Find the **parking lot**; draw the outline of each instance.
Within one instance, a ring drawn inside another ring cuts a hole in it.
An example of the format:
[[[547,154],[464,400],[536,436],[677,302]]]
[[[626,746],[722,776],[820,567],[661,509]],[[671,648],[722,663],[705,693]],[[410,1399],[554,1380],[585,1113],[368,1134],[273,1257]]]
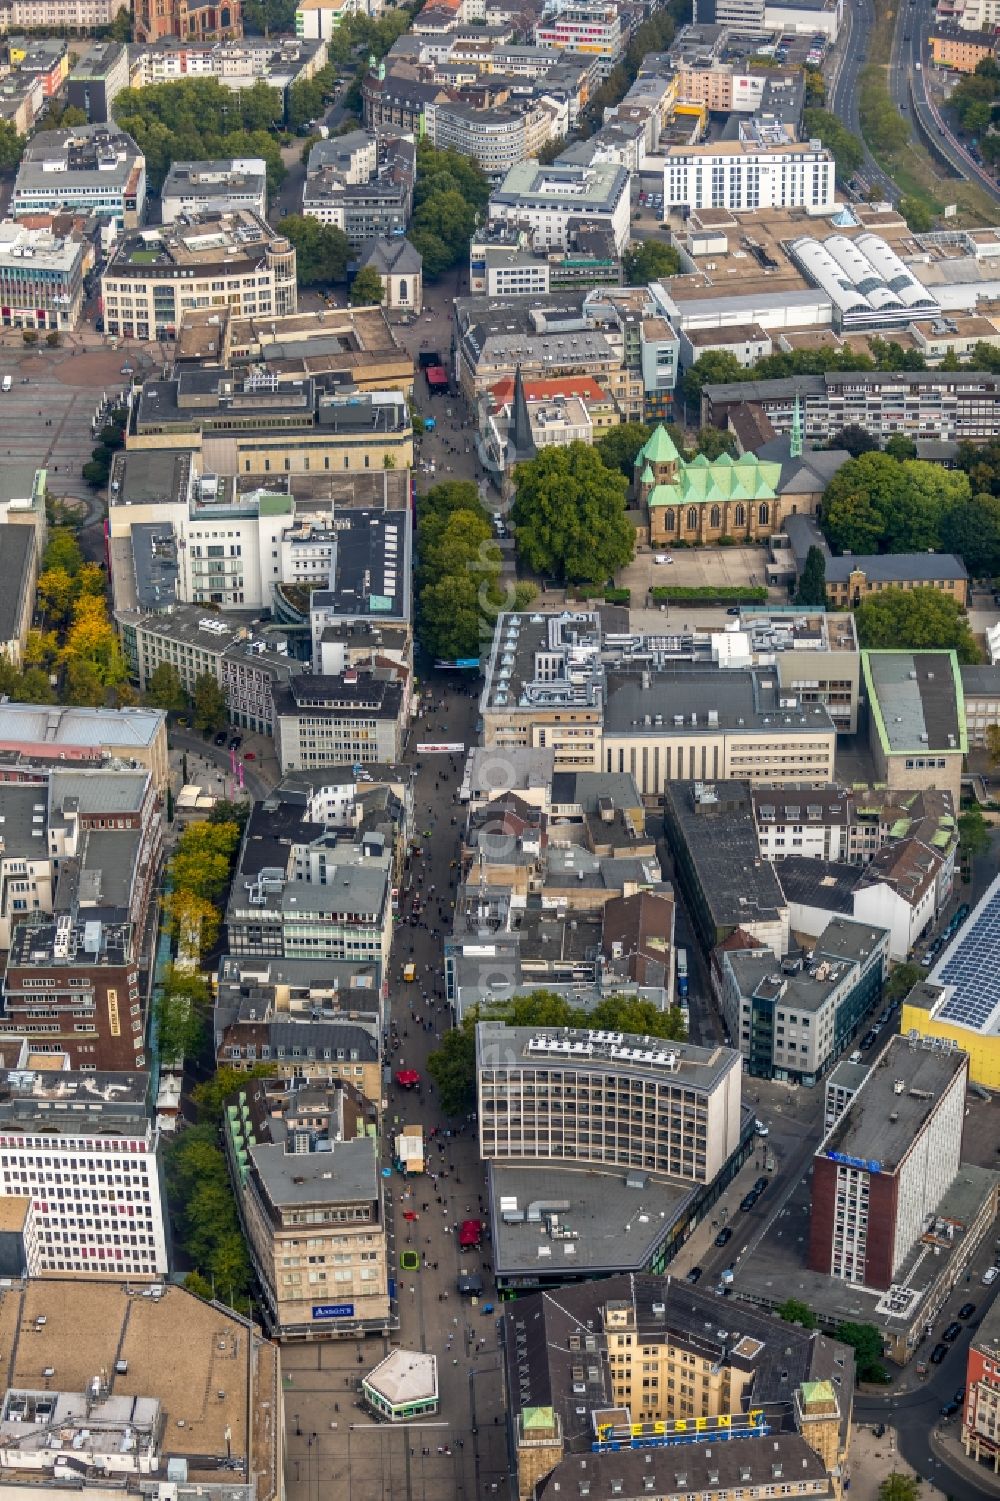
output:
[[[706,587],[760,585],[765,584],[767,553],[764,547],[744,547],[689,549],[656,548],[640,550],[632,562],[616,578],[617,585],[632,589],[632,603],[640,606],[645,602],[650,588],[660,586]],[[781,588],[769,592],[776,601],[787,602],[787,589]],[[656,557],[672,559],[670,563],[656,563]]]

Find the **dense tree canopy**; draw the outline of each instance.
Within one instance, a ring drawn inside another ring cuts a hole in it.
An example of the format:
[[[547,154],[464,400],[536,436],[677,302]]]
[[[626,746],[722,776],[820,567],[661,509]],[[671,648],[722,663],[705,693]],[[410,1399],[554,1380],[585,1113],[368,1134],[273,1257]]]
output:
[[[600,583],[631,561],[635,550],[635,531],[625,512],[628,485],[619,471],[608,468],[593,448],[578,441],[563,448],[548,447],[515,471],[517,494],[511,513],[515,525],[518,552],[531,570],[570,583]]]
[[[350,289],[350,301],[353,306],[381,305],[384,297],[384,287],[378,272],[371,266],[361,267],[355,276]]]
[[[860,138],[848,130],[837,116],[822,108],[811,107],[803,110],[803,130],[808,139],[819,138],[825,147],[832,152],[836,165],[838,178],[845,182],[859,169],[864,159],[864,146]]]
[[[979,660],[979,654],[966,617],[958,604],[950,594],[931,588],[910,589],[891,588],[865,598],[854,613],[859,643],[864,648],[911,650],[934,649],[955,649],[961,662],[973,663]]]
[[[824,607],[826,603],[825,576],[825,554],[819,546],[811,546],[808,551],[804,567],[799,580],[795,601],[798,605]]]
[[[173,81],[120,92],[115,99],[113,112],[116,123],[135,138],[145,155],[150,188],[159,190],[174,160],[198,160],[257,156],[266,161],[269,187],[273,192],[286,174],[275,132],[282,122],[284,107],[281,92],[261,83],[235,93],[211,77]]]
[[[969,478],[962,470],[946,470],[943,466],[920,460],[899,461],[884,452],[867,452],[843,465],[828,484],[823,503],[823,527],[832,546],[839,550],[857,553],[939,550],[945,516],[960,515],[970,503]]]
[[[350,249],[347,237],[339,227],[325,224],[313,217],[300,214],[290,214],[281,219],[276,228],[295,246],[297,278],[299,285],[305,287],[341,281],[345,278]]]
[[[449,150],[439,150],[421,138],[417,152],[417,177],[414,196],[414,209],[409,238],[422,257],[424,274],[432,280],[467,256],[470,238],[480,212],[485,206],[489,196],[489,185],[478,164],[471,159]]]
[[[649,239],[630,245],[624,256],[625,283],[630,286],[644,286],[652,282],[676,275],[680,269],[680,256],[675,248],[660,241]]]
[[[530,585],[518,585],[508,593],[500,585],[502,559],[493,535],[490,517],[480,499],[475,484],[469,481],[446,481],[418,498],[417,561],[415,579],[420,643],[433,658],[450,661],[480,656],[491,640],[496,617],[504,608],[518,608],[529,602],[534,592]]]

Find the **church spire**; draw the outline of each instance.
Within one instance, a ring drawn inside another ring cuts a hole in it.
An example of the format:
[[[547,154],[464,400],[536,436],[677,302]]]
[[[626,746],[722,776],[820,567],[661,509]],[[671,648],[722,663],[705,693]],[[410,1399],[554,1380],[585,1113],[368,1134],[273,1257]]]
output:
[[[795,458],[801,457],[804,445],[803,438],[803,425],[800,398],[797,393],[794,400],[790,445],[790,457]]]
[[[515,372],[511,417],[508,439],[511,464],[524,462],[534,457],[537,451],[531,428],[521,369],[519,364]]]

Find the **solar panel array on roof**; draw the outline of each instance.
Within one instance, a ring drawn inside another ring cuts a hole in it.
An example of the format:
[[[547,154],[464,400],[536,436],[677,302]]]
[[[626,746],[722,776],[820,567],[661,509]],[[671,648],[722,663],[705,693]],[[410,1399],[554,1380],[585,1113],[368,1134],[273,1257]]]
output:
[[[955,990],[942,1007],[937,1018],[981,1030],[1000,1005],[1000,889],[981,906],[976,919],[966,928],[938,967],[935,977],[940,983],[954,986]]]

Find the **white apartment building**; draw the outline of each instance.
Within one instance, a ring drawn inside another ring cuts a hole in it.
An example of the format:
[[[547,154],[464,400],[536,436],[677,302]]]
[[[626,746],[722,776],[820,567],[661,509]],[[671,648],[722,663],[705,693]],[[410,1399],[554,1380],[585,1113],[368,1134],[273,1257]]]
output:
[[[717,207],[732,210],[799,208],[816,215],[830,214],[836,205],[835,164],[831,153],[817,141],[805,143],[741,140],[694,147],[682,146],[668,148],[664,170],[664,209]]]
[[[0,1070],[0,1197],[30,1198],[32,1204],[37,1262],[34,1273],[104,1275],[116,1280],[160,1277],[167,1271],[166,1241],[156,1157],[157,1136],[146,1111],[148,1075],[73,1071],[62,1068],[63,1055],[53,1055],[52,1070]]]
[[[260,158],[237,158],[217,161],[174,162],[161,189],[161,219],[164,224],[170,224],[179,218],[208,213],[225,214],[241,209],[247,209],[264,219],[267,209],[266,163]]]
[[[145,205],[146,183],[146,162],[134,139],[112,126],[101,124],[39,132],[29,143],[19,164],[9,211],[15,219],[29,214],[71,211],[109,215],[119,228],[133,228],[141,222]]]
[[[295,12],[295,35],[302,40],[316,40],[329,41],[343,22],[350,17],[360,15],[374,19],[380,15],[384,8],[383,0],[300,0]]]
[[[629,239],[630,217],[629,172],[619,165],[606,163],[578,166],[558,163],[543,165],[536,159],[528,159],[512,167],[499,187],[491,194],[488,209],[490,223],[509,222],[530,227],[537,248],[568,248],[570,220],[583,220],[612,230],[618,252],[623,249]]]

